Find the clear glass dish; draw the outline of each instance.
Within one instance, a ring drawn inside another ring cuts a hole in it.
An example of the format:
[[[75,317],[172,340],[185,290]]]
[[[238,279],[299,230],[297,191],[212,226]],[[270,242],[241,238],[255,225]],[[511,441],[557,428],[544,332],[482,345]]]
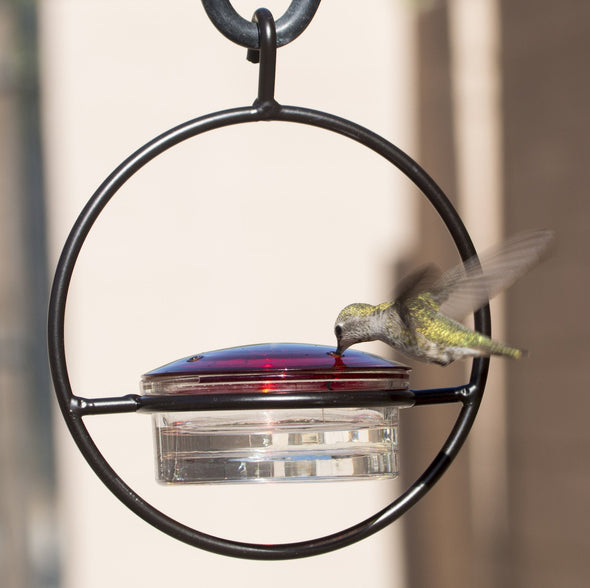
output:
[[[398,476],[398,427],[399,407],[391,403],[378,406],[255,410],[218,410],[154,413],[153,419],[156,456],[156,479],[163,483],[214,483],[390,479]],[[407,367],[371,354],[349,350],[341,357],[332,356],[333,348],[316,345],[286,344],[264,344],[213,351],[186,358],[145,374],[141,381],[141,392],[148,395],[187,394],[283,394],[302,391],[315,393],[381,390],[406,390],[409,385]]]

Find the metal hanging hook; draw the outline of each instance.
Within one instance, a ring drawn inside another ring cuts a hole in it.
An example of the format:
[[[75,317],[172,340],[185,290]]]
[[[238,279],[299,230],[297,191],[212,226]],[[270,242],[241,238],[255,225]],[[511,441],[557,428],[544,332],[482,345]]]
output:
[[[253,22],[247,20],[237,13],[229,0],[202,0],[203,7],[210,19],[218,30],[231,41],[250,49],[256,49],[260,48],[258,26]],[[293,0],[284,14],[276,22],[277,47],[288,44],[296,38],[307,28],[319,6],[321,0]]]
[[[260,62],[259,69],[258,95],[253,106],[270,115],[279,105],[274,97],[276,70],[276,55],[277,47],[275,21],[269,10],[265,8],[260,8],[254,13],[253,21],[256,25],[259,32],[259,49],[248,49],[248,60],[254,63]]]

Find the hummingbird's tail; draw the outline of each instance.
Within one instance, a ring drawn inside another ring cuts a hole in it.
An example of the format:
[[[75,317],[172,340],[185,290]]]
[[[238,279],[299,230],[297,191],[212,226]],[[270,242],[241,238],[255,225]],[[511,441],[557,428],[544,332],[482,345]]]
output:
[[[494,355],[506,357],[513,359],[520,359],[524,357],[528,356],[528,351],[521,349],[512,347],[492,340],[492,344],[488,348],[484,350],[484,354],[488,355]]]

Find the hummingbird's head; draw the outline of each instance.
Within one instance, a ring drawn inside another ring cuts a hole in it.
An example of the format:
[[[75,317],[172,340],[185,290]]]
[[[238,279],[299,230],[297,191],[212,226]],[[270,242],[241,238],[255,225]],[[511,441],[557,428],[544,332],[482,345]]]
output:
[[[375,309],[373,305],[362,303],[355,303],[345,307],[339,314],[335,323],[334,330],[337,340],[337,344],[336,355],[340,355],[349,347],[360,342],[372,340],[375,337],[371,337],[368,318]]]

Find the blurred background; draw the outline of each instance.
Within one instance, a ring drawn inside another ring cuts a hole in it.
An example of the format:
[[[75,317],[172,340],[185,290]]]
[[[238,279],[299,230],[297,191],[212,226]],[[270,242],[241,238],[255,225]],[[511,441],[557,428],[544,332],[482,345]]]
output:
[[[0,0],[0,576],[5,587],[92,588],[107,584],[157,586],[168,582],[228,586],[374,585],[405,588],[495,586],[531,588],[587,586],[589,576],[590,429],[588,425],[590,376],[582,363],[590,350],[590,314],[585,303],[590,282],[589,178],[590,142],[590,4],[584,0],[383,0],[323,2],[305,34],[278,52],[277,100],[335,113],[376,131],[414,157],[442,187],[459,210],[479,250],[524,229],[547,227],[557,232],[552,256],[492,305],[494,336],[531,351],[521,363],[492,359],[490,380],[474,429],[460,455],[433,490],[400,521],[367,540],[333,554],[292,562],[246,562],[203,553],[161,534],[125,509],[100,483],[76,449],[53,399],[47,364],[45,327],[48,291],[59,253],[75,218],[98,185],[129,154],[161,132],[196,116],[254,101],[258,69],[245,60],[245,51],[218,34],[197,0]],[[446,268],[459,260],[443,224],[415,188],[384,160],[353,142],[310,127],[262,122],[201,135],[163,154],[133,177],[107,206],[85,244],[74,275],[68,301],[66,350],[74,393],[90,397],[136,393],[140,375],[164,363],[202,351],[256,342],[281,341],[333,344],[332,324],[340,308],[353,301],[378,303],[390,297],[397,279],[417,264],[431,260]],[[164,512],[203,531],[240,540],[271,542],[307,539],[351,526],[388,504],[421,473],[437,453],[457,416],[457,406],[407,409],[401,413],[402,476],[397,481],[245,487],[159,488],[154,480],[150,418],[138,414],[86,418],[86,423],[102,452],[127,483]],[[441,368],[412,364],[412,387],[454,385],[466,380],[469,364]],[[289,0],[236,0],[233,6],[247,18],[262,4],[281,16]],[[364,349],[391,356],[387,347],[372,343]]]

